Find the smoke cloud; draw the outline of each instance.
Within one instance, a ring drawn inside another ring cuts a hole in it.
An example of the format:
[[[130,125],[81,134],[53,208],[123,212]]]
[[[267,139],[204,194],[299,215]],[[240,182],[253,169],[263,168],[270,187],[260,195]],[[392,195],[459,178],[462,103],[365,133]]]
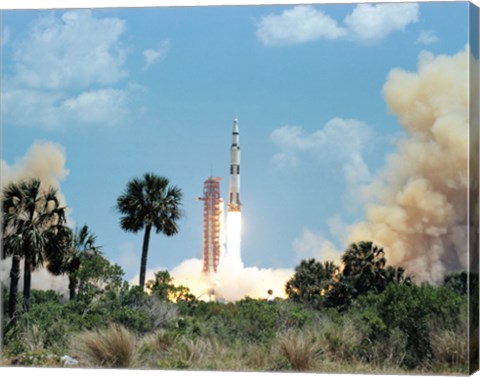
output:
[[[172,270],[171,274],[174,278],[174,285],[183,285],[189,287],[192,293],[201,299],[209,299],[209,293],[213,290],[216,299],[222,299],[228,301],[234,301],[242,299],[247,296],[253,298],[266,298],[268,289],[273,290],[273,295],[277,297],[285,297],[285,285],[288,279],[293,275],[294,271],[289,269],[263,269],[255,267],[244,267],[236,261],[229,263],[229,259],[223,259],[219,264],[217,273],[207,276],[202,273],[202,268],[203,262],[199,259],[190,259],[183,262]]]
[[[12,166],[8,165],[3,159],[1,162],[1,179],[0,188],[4,187],[9,183],[18,181],[23,179],[36,178],[40,179],[43,189],[54,188],[59,191],[59,198],[63,207],[67,204],[64,196],[60,191],[60,183],[69,173],[65,166],[66,158],[64,149],[58,144],[46,141],[36,141],[28,150],[24,156],[16,161]]]
[[[391,70],[384,88],[384,97],[391,112],[397,116],[407,135],[396,142],[396,151],[387,157],[385,169],[373,179],[372,183],[366,190],[365,220],[352,225],[349,230],[348,242],[370,240],[384,247],[389,264],[404,266],[417,281],[441,282],[446,272],[467,268],[467,198],[469,186],[468,174],[469,142],[469,51],[466,49],[452,56],[441,55],[436,57],[429,53],[422,53],[419,58],[417,72],[409,72],[399,69]]]
[[[233,302],[247,297],[258,299],[267,298],[267,292],[271,289],[275,297],[285,297],[285,284],[294,274],[294,269],[272,269],[253,267],[244,267],[242,260],[225,258],[220,261],[217,272],[209,275],[202,273],[203,261],[197,258],[193,258],[182,261],[180,264],[169,271],[174,280],[173,284],[177,286],[182,285],[189,288],[191,293],[201,300],[221,300],[229,302]],[[155,272],[168,269],[162,267],[158,267],[146,271],[146,281],[154,279]],[[137,273],[136,276],[129,281],[132,284],[138,284],[139,276]]]
[[[31,288],[38,290],[53,290],[59,293],[64,297],[68,297],[68,286],[69,282],[67,276],[55,276],[49,273],[47,269],[41,268],[32,272]],[[0,261],[0,282],[9,287],[10,280],[9,277],[11,265],[11,257],[9,257]],[[20,276],[18,284],[19,288],[19,291],[23,290],[23,261],[22,259],[20,269]]]

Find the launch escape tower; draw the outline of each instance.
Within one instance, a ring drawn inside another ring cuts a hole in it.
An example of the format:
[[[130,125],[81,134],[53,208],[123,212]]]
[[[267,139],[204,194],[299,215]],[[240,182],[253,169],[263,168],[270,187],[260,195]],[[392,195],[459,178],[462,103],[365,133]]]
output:
[[[208,273],[217,272],[217,268],[220,260],[221,250],[221,224],[223,213],[223,200],[220,195],[220,182],[222,178],[218,177],[209,177],[204,183],[203,197],[197,199],[204,201],[204,223],[203,246],[203,272]]]

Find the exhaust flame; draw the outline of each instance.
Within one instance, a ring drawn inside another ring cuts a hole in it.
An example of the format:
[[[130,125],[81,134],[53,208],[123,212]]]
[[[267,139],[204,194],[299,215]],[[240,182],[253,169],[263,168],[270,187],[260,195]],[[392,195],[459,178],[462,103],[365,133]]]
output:
[[[243,263],[241,259],[241,237],[242,219],[240,211],[227,211],[226,229],[227,245],[226,252],[224,260],[225,263],[229,263],[232,267],[243,268]],[[219,262],[222,264],[222,261]]]

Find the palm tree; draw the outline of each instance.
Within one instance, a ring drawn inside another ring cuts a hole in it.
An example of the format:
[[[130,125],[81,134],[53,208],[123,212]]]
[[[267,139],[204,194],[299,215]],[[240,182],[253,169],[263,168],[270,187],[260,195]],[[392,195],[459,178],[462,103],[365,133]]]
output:
[[[405,270],[404,268],[400,266],[396,267],[391,266],[387,266],[384,271],[385,281],[385,289],[387,285],[391,283],[396,284],[404,284],[410,287],[413,283],[413,278],[409,275],[405,275]]]
[[[77,275],[84,258],[89,258],[100,254],[100,247],[95,245],[96,241],[96,236],[92,233],[90,233],[87,225],[85,225],[71,234],[74,236],[71,239],[70,247],[67,248],[66,259],[64,264],[66,272],[69,277],[69,286],[70,300],[75,298],[78,281],[78,277]]]
[[[182,217],[183,213],[180,208],[183,195],[180,188],[170,185],[167,178],[158,176],[152,173],[146,173],[142,179],[135,178],[128,182],[126,189],[117,199],[117,210],[121,213],[120,224],[123,230],[136,233],[145,228],[143,241],[140,271],[139,285],[143,288],[145,284],[145,277],[148,253],[148,249],[151,230],[155,228],[156,233],[162,233],[168,236],[172,236],[178,233],[178,228],[177,221]]]
[[[74,231],[66,226],[59,229],[59,235],[62,241],[55,244],[60,250],[54,250],[50,249],[53,255],[49,255],[47,267],[49,271],[56,275],[67,274],[69,279],[69,299],[72,300],[75,298],[78,284],[78,272],[85,258],[90,258],[101,254],[100,247],[96,246],[96,236],[90,232],[87,225],[85,225]]]
[[[383,248],[379,247],[368,241],[361,241],[361,242],[351,244],[344,253],[342,257],[342,262],[344,263],[343,276],[351,280],[358,294],[364,293],[370,290],[381,291],[385,286],[385,277],[384,270],[386,263],[385,254]]]
[[[17,301],[18,285],[20,274],[20,263],[21,257],[20,253],[21,249],[18,244],[22,238],[17,235],[12,235],[8,237],[3,236],[2,260],[9,256],[13,257],[12,258],[11,268],[9,276],[10,278],[10,286],[9,290],[8,311],[9,317],[14,325],[16,322],[16,311]],[[3,232],[4,236],[8,228],[4,223],[4,230]]]
[[[56,190],[51,188],[42,191],[40,180],[32,179],[10,184],[3,191],[4,236],[3,236],[4,246],[6,250],[5,254],[13,257],[12,261],[10,293],[9,298],[9,312],[11,317],[15,317],[16,307],[16,292],[18,288],[19,264],[20,258],[24,257],[24,286],[23,290],[24,298],[23,305],[25,312],[29,311],[30,305],[31,271],[43,265],[48,249],[56,249],[58,227],[62,227],[66,220],[65,213],[65,208],[60,206]]]

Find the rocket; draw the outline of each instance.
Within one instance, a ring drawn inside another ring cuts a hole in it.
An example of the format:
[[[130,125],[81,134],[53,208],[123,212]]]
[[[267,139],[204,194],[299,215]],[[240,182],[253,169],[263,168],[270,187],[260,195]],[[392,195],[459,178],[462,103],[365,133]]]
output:
[[[229,190],[228,211],[235,211],[239,212],[241,203],[240,200],[240,155],[239,132],[238,119],[235,117],[233,124],[232,139],[232,143],[230,151],[230,167]]]

